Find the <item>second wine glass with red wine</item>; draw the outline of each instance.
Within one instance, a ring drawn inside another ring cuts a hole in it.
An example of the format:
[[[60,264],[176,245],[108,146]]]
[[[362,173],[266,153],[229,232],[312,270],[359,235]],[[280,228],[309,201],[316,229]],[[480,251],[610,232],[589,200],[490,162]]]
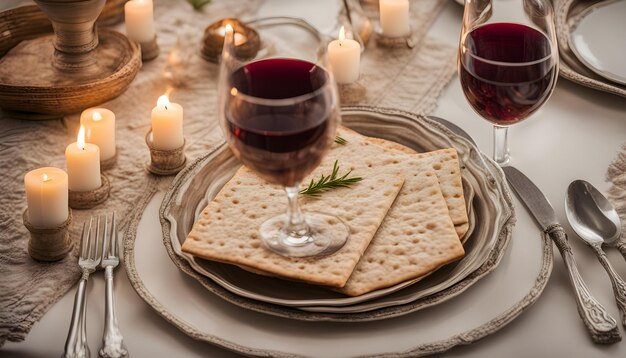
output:
[[[312,257],[328,255],[340,249],[348,239],[349,229],[341,219],[325,213],[315,212],[302,212],[298,204],[299,183],[318,166],[334,141],[336,129],[340,121],[339,104],[336,85],[332,76],[325,65],[326,56],[322,53],[313,61],[274,54],[268,58],[258,58],[248,61],[238,61],[232,48],[233,32],[227,28],[220,72],[218,106],[219,119],[227,141],[236,156],[250,169],[270,183],[282,185],[285,189],[288,203],[286,213],[268,219],[260,226],[260,236],[266,247],[281,255],[289,257]]]
[[[501,166],[507,165],[510,159],[507,141],[508,127],[525,119],[539,109],[547,100],[553,91],[558,73],[558,51],[554,26],[553,10],[549,0],[466,0],[459,50],[458,67],[461,84],[465,96],[472,107],[479,115],[494,125],[494,146],[493,159]]]

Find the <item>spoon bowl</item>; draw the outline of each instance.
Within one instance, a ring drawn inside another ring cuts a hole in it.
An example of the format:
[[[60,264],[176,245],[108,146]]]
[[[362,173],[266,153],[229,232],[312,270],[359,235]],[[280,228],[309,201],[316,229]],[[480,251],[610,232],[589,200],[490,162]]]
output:
[[[566,204],[566,215],[572,227],[577,234],[586,241],[592,241],[612,245],[620,238],[621,232],[621,221],[615,209],[605,196],[601,193],[591,184],[583,180],[576,180],[570,184],[567,191]]]

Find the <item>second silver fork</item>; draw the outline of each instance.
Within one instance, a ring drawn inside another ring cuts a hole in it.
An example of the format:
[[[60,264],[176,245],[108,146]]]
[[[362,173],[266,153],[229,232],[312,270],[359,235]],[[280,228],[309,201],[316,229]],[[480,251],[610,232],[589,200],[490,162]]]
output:
[[[119,249],[118,232],[116,227],[115,212],[113,212],[111,225],[109,235],[106,235],[106,229],[102,249],[102,253],[101,266],[105,271],[105,322],[102,342],[102,346],[99,351],[100,357],[107,358],[119,358],[128,357],[128,352],[124,344],[122,335],[119,329],[115,312],[115,308],[113,286],[113,269],[119,265]],[[107,225],[107,221],[105,217],[105,228]]]

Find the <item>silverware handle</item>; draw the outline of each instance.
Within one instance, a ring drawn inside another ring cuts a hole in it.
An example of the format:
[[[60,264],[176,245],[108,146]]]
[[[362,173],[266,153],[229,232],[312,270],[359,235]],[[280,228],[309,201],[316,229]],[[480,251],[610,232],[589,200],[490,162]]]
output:
[[[67,338],[65,344],[63,358],[73,358],[90,357],[90,353],[86,337],[86,296],[85,294],[87,281],[89,274],[82,273],[83,275],[79,282],[75,297],[71,321]]]
[[[115,307],[113,287],[113,267],[108,265],[105,269],[105,319],[102,346],[99,351],[99,356],[105,358],[114,358],[129,357],[128,352],[124,344],[122,335],[119,329],[117,319],[115,312]]]
[[[613,287],[614,294],[616,301],[618,307],[621,314],[621,322],[624,327],[626,327],[626,283],[619,275],[614,269],[610,263],[605,253],[601,248],[599,244],[598,247],[594,246],[599,260],[609,276]]]
[[[625,260],[626,258],[626,243],[619,241],[621,242],[616,243],[616,245],[615,245],[618,249],[624,258]]]
[[[560,225],[556,224],[546,229],[546,233],[555,243],[562,256],[569,275],[570,281],[574,289],[579,314],[590,334],[592,339],[595,343],[608,344],[621,341],[621,335],[617,326],[616,320],[610,316],[603,306],[594,298],[585,284],[577,268],[575,260],[564,229]]]

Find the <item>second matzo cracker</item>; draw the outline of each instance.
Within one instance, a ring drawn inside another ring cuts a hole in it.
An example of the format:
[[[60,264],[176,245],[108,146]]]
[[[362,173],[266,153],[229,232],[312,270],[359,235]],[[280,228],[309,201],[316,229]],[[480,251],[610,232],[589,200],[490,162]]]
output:
[[[464,255],[464,249],[457,235],[453,224],[437,178],[428,159],[414,154],[410,155],[397,152],[396,157],[386,164],[391,169],[395,167],[404,170],[405,182],[403,187],[376,234],[345,286],[337,291],[353,296],[359,295],[428,274],[445,264],[456,260]],[[356,140],[360,135],[351,131],[342,130],[340,134],[350,142]]]

